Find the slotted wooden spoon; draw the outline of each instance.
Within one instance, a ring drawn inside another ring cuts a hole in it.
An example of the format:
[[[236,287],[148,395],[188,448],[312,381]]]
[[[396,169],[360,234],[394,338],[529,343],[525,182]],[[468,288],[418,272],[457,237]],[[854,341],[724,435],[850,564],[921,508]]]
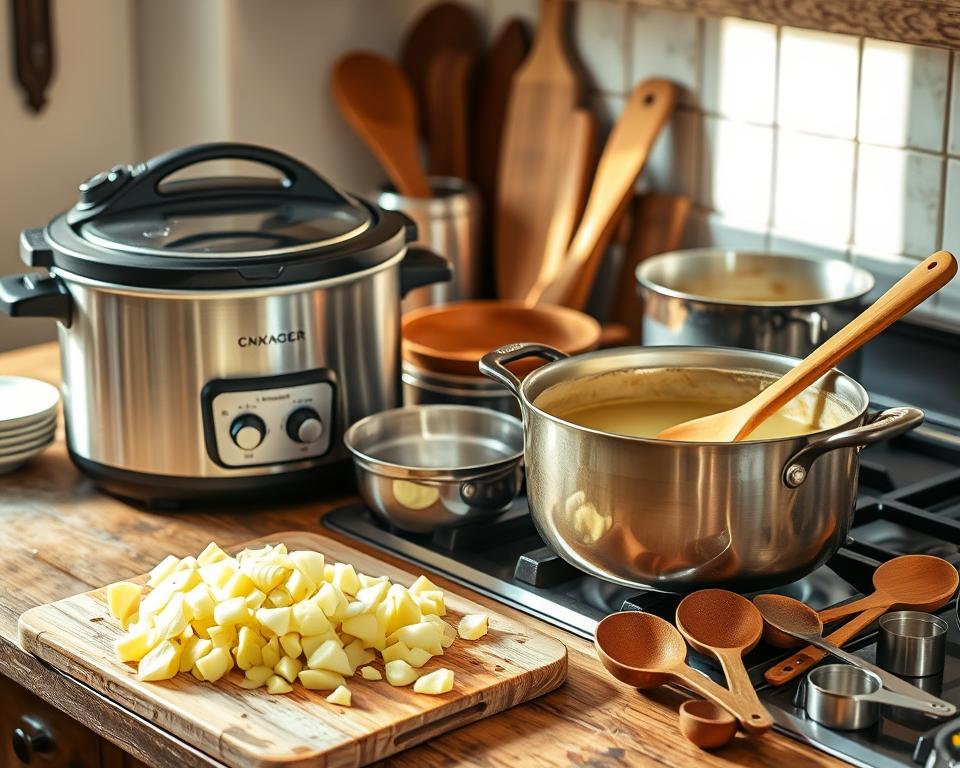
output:
[[[370,52],[357,52],[346,55],[335,64],[331,77],[331,85],[335,100],[344,118],[377,158],[393,184],[401,194],[413,197],[430,197],[431,191],[420,161],[417,139],[418,131],[417,111],[412,89],[404,73],[384,56]]]
[[[801,363],[750,400],[739,407],[676,425],[659,434],[658,439],[699,442],[731,442],[743,440],[771,415],[864,344],[949,282],[957,272],[957,264],[953,255],[945,251],[940,251],[926,258],[861,314],[807,357]]]

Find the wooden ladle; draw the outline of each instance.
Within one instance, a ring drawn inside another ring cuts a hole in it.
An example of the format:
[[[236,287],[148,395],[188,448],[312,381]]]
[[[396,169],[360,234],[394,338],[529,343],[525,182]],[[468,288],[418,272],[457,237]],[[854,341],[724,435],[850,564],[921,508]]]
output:
[[[926,555],[904,555],[888,561],[877,568],[873,576],[874,592],[853,602],[820,611],[817,616],[824,625],[854,614],[860,614],[830,634],[826,639],[835,646],[843,646],[889,610],[913,610],[931,612],[940,609],[951,600],[960,584],[960,574],[954,566],[942,558]],[[827,655],[820,649],[809,646],[765,672],[765,679],[773,686],[783,685],[809,669]],[[791,647],[788,637],[768,626],[764,631],[763,639],[779,647]]]
[[[760,640],[764,625],[760,612],[749,600],[733,592],[719,589],[703,589],[686,596],[679,604],[676,611],[677,628],[692,648],[719,660],[730,690],[744,701],[750,702],[752,710],[751,721],[755,727],[754,732],[772,727],[773,720],[760,702],[741,657],[754,648]]]
[[[949,282],[958,270],[954,256],[946,251],[940,251],[926,258],[861,314],[829,339],[798,365],[746,403],[735,408],[675,425],[658,435],[659,439],[700,442],[731,442],[745,439],[765,420],[853,352]]]
[[[687,648],[682,635],[673,625],[656,615],[635,611],[625,611],[608,615],[598,624],[595,635],[595,646],[602,664],[615,678],[629,685],[643,689],[655,687],[671,682],[678,683],[729,711],[749,732],[762,733],[769,727],[754,717],[757,713],[750,702],[718,685],[685,663]]]
[[[421,164],[417,142],[418,128],[417,108],[412,88],[404,73],[387,58],[373,52],[356,52],[344,56],[335,64],[331,77],[331,87],[337,104],[345,119],[377,158],[393,184],[401,194],[412,197],[430,197],[431,191]]]

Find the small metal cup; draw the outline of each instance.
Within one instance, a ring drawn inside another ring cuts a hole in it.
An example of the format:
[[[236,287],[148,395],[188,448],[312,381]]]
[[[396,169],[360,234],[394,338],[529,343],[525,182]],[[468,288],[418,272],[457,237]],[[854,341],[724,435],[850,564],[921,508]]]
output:
[[[897,676],[924,677],[942,672],[944,666],[948,625],[946,621],[932,614],[914,611],[899,611],[886,614],[879,619],[879,636],[877,650],[877,664]]]
[[[850,665],[832,664],[815,668],[806,677],[806,713],[812,720],[831,729],[842,730],[859,730],[873,726],[879,718],[879,704],[869,697],[881,690],[881,682],[874,674]]]

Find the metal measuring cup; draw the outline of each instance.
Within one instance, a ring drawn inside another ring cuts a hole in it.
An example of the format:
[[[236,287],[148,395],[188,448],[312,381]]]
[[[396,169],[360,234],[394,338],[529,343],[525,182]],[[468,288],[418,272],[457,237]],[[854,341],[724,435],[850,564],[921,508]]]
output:
[[[917,611],[897,611],[886,614],[879,619],[878,625],[879,633],[877,649],[877,661],[879,666],[899,676],[924,677],[941,672],[944,668],[948,625],[946,621],[934,615]]]

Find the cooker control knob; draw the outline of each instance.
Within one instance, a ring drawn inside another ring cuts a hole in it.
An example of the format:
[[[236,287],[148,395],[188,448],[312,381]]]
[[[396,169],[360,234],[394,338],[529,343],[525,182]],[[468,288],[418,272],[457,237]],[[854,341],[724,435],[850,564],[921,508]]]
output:
[[[266,425],[261,418],[253,414],[244,414],[235,418],[231,424],[230,435],[236,445],[243,450],[252,450],[260,445],[266,432]]]
[[[108,171],[96,174],[83,182],[79,185],[80,199],[80,206],[91,207],[104,201],[116,192],[126,182],[130,175],[129,169],[122,165],[116,165]]]
[[[319,439],[323,433],[324,427],[319,415],[314,409],[304,407],[297,409],[291,413],[287,420],[286,427],[287,434],[292,440],[302,443],[312,443]]]

